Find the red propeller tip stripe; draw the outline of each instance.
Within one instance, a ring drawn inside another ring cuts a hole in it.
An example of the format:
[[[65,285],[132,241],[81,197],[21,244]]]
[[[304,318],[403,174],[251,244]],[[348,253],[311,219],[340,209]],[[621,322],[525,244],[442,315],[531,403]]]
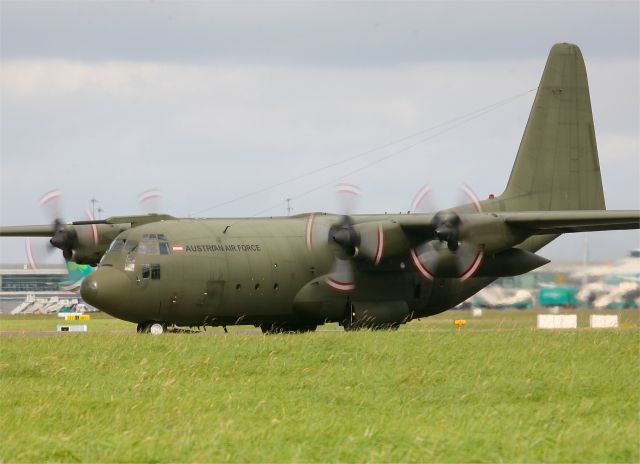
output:
[[[344,282],[338,281],[332,278],[327,278],[326,283],[335,290],[342,293],[347,293],[353,291],[355,288],[355,284],[352,282]]]
[[[55,199],[60,198],[62,194],[61,191],[56,189],[46,193],[40,198],[39,205],[42,206],[46,205],[46,204]]]

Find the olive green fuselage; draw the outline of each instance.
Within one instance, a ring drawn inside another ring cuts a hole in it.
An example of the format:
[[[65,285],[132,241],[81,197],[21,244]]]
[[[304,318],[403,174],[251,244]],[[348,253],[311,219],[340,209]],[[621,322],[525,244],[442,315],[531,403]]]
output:
[[[454,306],[494,280],[490,278],[474,278],[462,283],[456,278],[423,279],[413,267],[408,253],[384,258],[377,267],[365,260],[356,260],[355,269],[356,290],[347,294],[334,291],[324,282],[336,257],[328,245],[309,249],[305,240],[308,219],[307,215],[291,218],[170,220],[153,223],[127,230],[118,236],[121,247],[113,246],[104,256],[97,270],[86,279],[82,288],[83,297],[91,304],[116,317],[138,323],[157,321],[184,326],[281,323],[302,325],[344,320],[350,313],[352,305],[364,309],[370,305],[387,306],[393,314],[378,315],[383,320],[400,323],[413,318],[439,313]],[[337,216],[325,216],[326,221],[333,222]]]

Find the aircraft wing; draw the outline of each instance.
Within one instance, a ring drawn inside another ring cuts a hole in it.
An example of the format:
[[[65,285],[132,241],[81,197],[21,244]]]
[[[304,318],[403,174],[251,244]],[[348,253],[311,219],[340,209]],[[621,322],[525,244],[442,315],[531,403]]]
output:
[[[523,229],[529,234],[536,235],[613,230],[640,229],[640,210],[621,210],[617,211],[609,210],[580,210],[569,211],[506,212],[490,213],[502,219],[510,226]]]
[[[146,215],[120,216],[111,217],[101,220],[75,221],[69,224],[63,224],[65,228],[76,226],[89,225],[99,225],[103,224],[110,225],[131,224],[132,227],[152,222],[175,219],[172,215],[148,214]],[[11,237],[49,237],[53,236],[55,227],[52,223],[47,225],[15,226],[4,226],[0,227],[0,236]]]
[[[0,227],[0,236],[13,237],[51,237],[54,233],[54,227],[51,223],[47,225],[17,226],[6,226]]]

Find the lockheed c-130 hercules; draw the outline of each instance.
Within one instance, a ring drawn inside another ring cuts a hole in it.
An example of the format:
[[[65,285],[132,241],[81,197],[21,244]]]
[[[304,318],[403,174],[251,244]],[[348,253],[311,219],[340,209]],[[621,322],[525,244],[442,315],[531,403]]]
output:
[[[140,332],[161,333],[171,326],[221,326],[250,323],[267,331],[309,331],[326,322],[337,322],[346,329],[396,327],[413,319],[440,313],[465,300],[498,278],[526,273],[549,261],[535,253],[563,233],[640,228],[640,211],[606,211],[586,71],[581,52],[575,44],[556,44],[550,52],[517,156],[504,193],[496,197],[429,214],[338,215],[319,213],[270,218],[209,219],[179,219],[166,215],[129,216],[45,226],[1,227],[2,236],[50,236],[52,245],[63,250],[64,258],[98,267],[84,279],[80,293],[86,302],[116,317],[136,323]],[[414,212],[428,192],[425,188],[414,201]],[[347,195],[355,192],[348,186],[341,189]]]

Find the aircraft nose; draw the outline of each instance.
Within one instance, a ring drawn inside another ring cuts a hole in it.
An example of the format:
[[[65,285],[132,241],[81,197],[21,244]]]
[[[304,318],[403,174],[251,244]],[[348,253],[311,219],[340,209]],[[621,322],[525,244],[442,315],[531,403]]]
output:
[[[89,304],[99,309],[108,311],[109,301],[117,300],[120,294],[127,288],[130,283],[126,276],[121,271],[107,267],[101,268],[93,272],[84,278],[81,287],[81,295],[83,300]]]
[[[84,301],[85,301],[92,305],[96,298],[98,294],[98,283],[94,276],[95,272],[84,278],[81,287],[81,295]]]

